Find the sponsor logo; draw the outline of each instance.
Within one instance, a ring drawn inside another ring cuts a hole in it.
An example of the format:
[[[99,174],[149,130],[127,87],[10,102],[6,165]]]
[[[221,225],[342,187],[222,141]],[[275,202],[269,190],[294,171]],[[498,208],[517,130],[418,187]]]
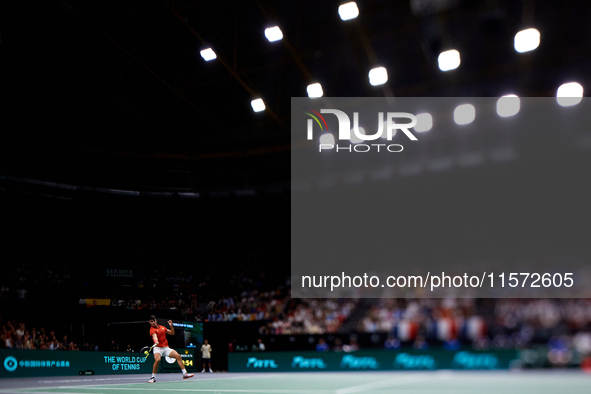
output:
[[[16,358],[12,356],[9,356],[5,358],[4,363],[4,367],[7,371],[12,372],[16,370],[17,369],[18,363]]]
[[[352,355],[343,356],[340,364],[341,368],[358,369],[379,369],[379,364],[374,357],[356,357]]]
[[[70,368],[70,361],[64,360],[22,360],[18,361],[14,356],[9,356],[4,359],[3,365],[5,369],[10,372],[16,371],[17,367],[26,368],[54,368],[52,367],[63,368],[61,367]]]
[[[328,126],[326,120],[321,114],[331,114],[337,117],[338,125],[338,141],[357,141],[361,142],[368,141],[374,141],[384,137],[387,141],[391,141],[397,130],[401,131],[410,141],[418,141],[410,129],[417,125],[417,119],[415,115],[405,112],[386,112],[385,117],[383,112],[378,112],[378,129],[376,133],[372,134],[367,134],[361,131],[359,125],[359,112],[353,112],[353,124],[352,128],[349,116],[345,112],[335,109],[320,109],[320,113],[310,108],[305,107],[305,114],[312,118],[307,120],[307,139],[312,140],[314,136],[314,124],[317,124],[322,132],[329,133]],[[324,141],[321,139],[319,145],[319,152],[328,151],[332,151],[339,152],[344,151],[362,153],[373,151],[397,153],[403,151],[403,146],[399,144],[393,144],[375,143],[367,144],[363,143],[355,144],[337,144]],[[332,133],[330,138],[334,139]]]
[[[299,356],[293,358],[291,366],[292,368],[309,369],[323,369],[327,368],[327,366],[323,359],[319,358],[306,358]]]
[[[133,270],[113,269],[106,269],[106,276],[109,277],[117,277],[121,278],[126,277],[132,278],[134,277]]]
[[[437,364],[433,357],[428,355],[411,355],[406,353],[402,353],[397,355],[394,361],[394,367],[398,368],[407,369],[424,369],[429,370],[437,368]]]
[[[253,368],[278,368],[278,366],[275,361],[274,359],[259,359],[255,357],[249,357],[247,363],[246,367],[248,368],[252,367]]]
[[[496,356],[490,353],[486,353],[476,354],[464,351],[456,354],[453,361],[454,367],[465,369],[496,369],[499,363]]]

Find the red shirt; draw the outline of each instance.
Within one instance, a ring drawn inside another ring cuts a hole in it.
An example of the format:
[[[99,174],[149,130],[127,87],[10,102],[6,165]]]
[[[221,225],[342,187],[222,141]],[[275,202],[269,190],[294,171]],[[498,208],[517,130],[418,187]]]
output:
[[[155,333],[157,336],[159,344],[156,346],[161,347],[168,347],[168,342],[166,338],[166,334],[167,328],[163,326],[159,325],[159,327],[157,328],[151,327],[150,330],[150,334],[151,338]]]

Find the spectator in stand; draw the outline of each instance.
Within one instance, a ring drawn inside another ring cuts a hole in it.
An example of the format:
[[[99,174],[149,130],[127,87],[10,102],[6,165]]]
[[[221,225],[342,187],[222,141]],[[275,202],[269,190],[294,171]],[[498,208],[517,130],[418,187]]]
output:
[[[15,331],[16,334],[22,337],[24,335],[25,331],[25,325],[24,323],[20,323],[20,324],[16,330]]]
[[[389,334],[384,344],[384,347],[389,350],[394,350],[400,348],[401,344],[400,340],[394,338],[393,334]]]
[[[25,341],[24,348],[27,349],[34,349],[34,347],[32,339],[28,338]]]
[[[62,342],[60,344],[59,350],[68,350],[69,348],[69,343],[66,335],[64,335]]]
[[[323,352],[329,350],[329,346],[328,345],[325,341],[324,338],[319,338],[318,342],[316,345],[316,350],[319,351]]]
[[[348,345],[344,345],[342,349],[343,351],[348,352],[353,352],[359,350],[359,346],[357,342],[357,338],[353,335],[351,335],[350,340],[350,344]]]
[[[36,349],[40,349],[41,344],[45,343],[44,342],[44,335],[41,333],[39,333],[35,339],[34,338],[33,344],[35,348]]]
[[[417,335],[417,336],[414,342],[413,343],[413,348],[419,350],[427,350],[429,346],[425,339],[426,338],[422,335]]]
[[[1,335],[1,340],[2,348],[12,348],[12,343],[10,339],[4,331]]]

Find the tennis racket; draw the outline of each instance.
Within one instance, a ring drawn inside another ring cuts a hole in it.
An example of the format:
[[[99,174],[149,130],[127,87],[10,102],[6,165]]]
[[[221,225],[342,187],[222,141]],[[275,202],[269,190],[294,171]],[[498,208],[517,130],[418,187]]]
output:
[[[140,353],[144,354],[145,358],[144,360],[146,360],[149,356],[150,353],[155,346],[155,344],[149,347],[150,346],[147,346],[143,347],[140,351]]]

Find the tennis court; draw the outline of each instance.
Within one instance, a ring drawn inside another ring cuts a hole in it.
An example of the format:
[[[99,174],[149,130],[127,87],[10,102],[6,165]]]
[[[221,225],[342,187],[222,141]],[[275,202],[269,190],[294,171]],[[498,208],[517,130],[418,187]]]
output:
[[[533,393],[539,394],[556,393],[591,393],[591,375],[576,371],[476,372],[437,371],[438,372],[299,373],[295,374],[283,373],[237,374],[227,373],[210,375],[198,374],[193,379],[181,380],[179,374],[158,374],[157,383],[151,384],[147,383],[149,376],[130,375],[126,377],[114,376],[7,379],[0,382],[2,386],[1,393],[48,393],[93,394],[100,393],[119,394],[164,392],[169,393],[279,393],[336,394],[369,393]]]

